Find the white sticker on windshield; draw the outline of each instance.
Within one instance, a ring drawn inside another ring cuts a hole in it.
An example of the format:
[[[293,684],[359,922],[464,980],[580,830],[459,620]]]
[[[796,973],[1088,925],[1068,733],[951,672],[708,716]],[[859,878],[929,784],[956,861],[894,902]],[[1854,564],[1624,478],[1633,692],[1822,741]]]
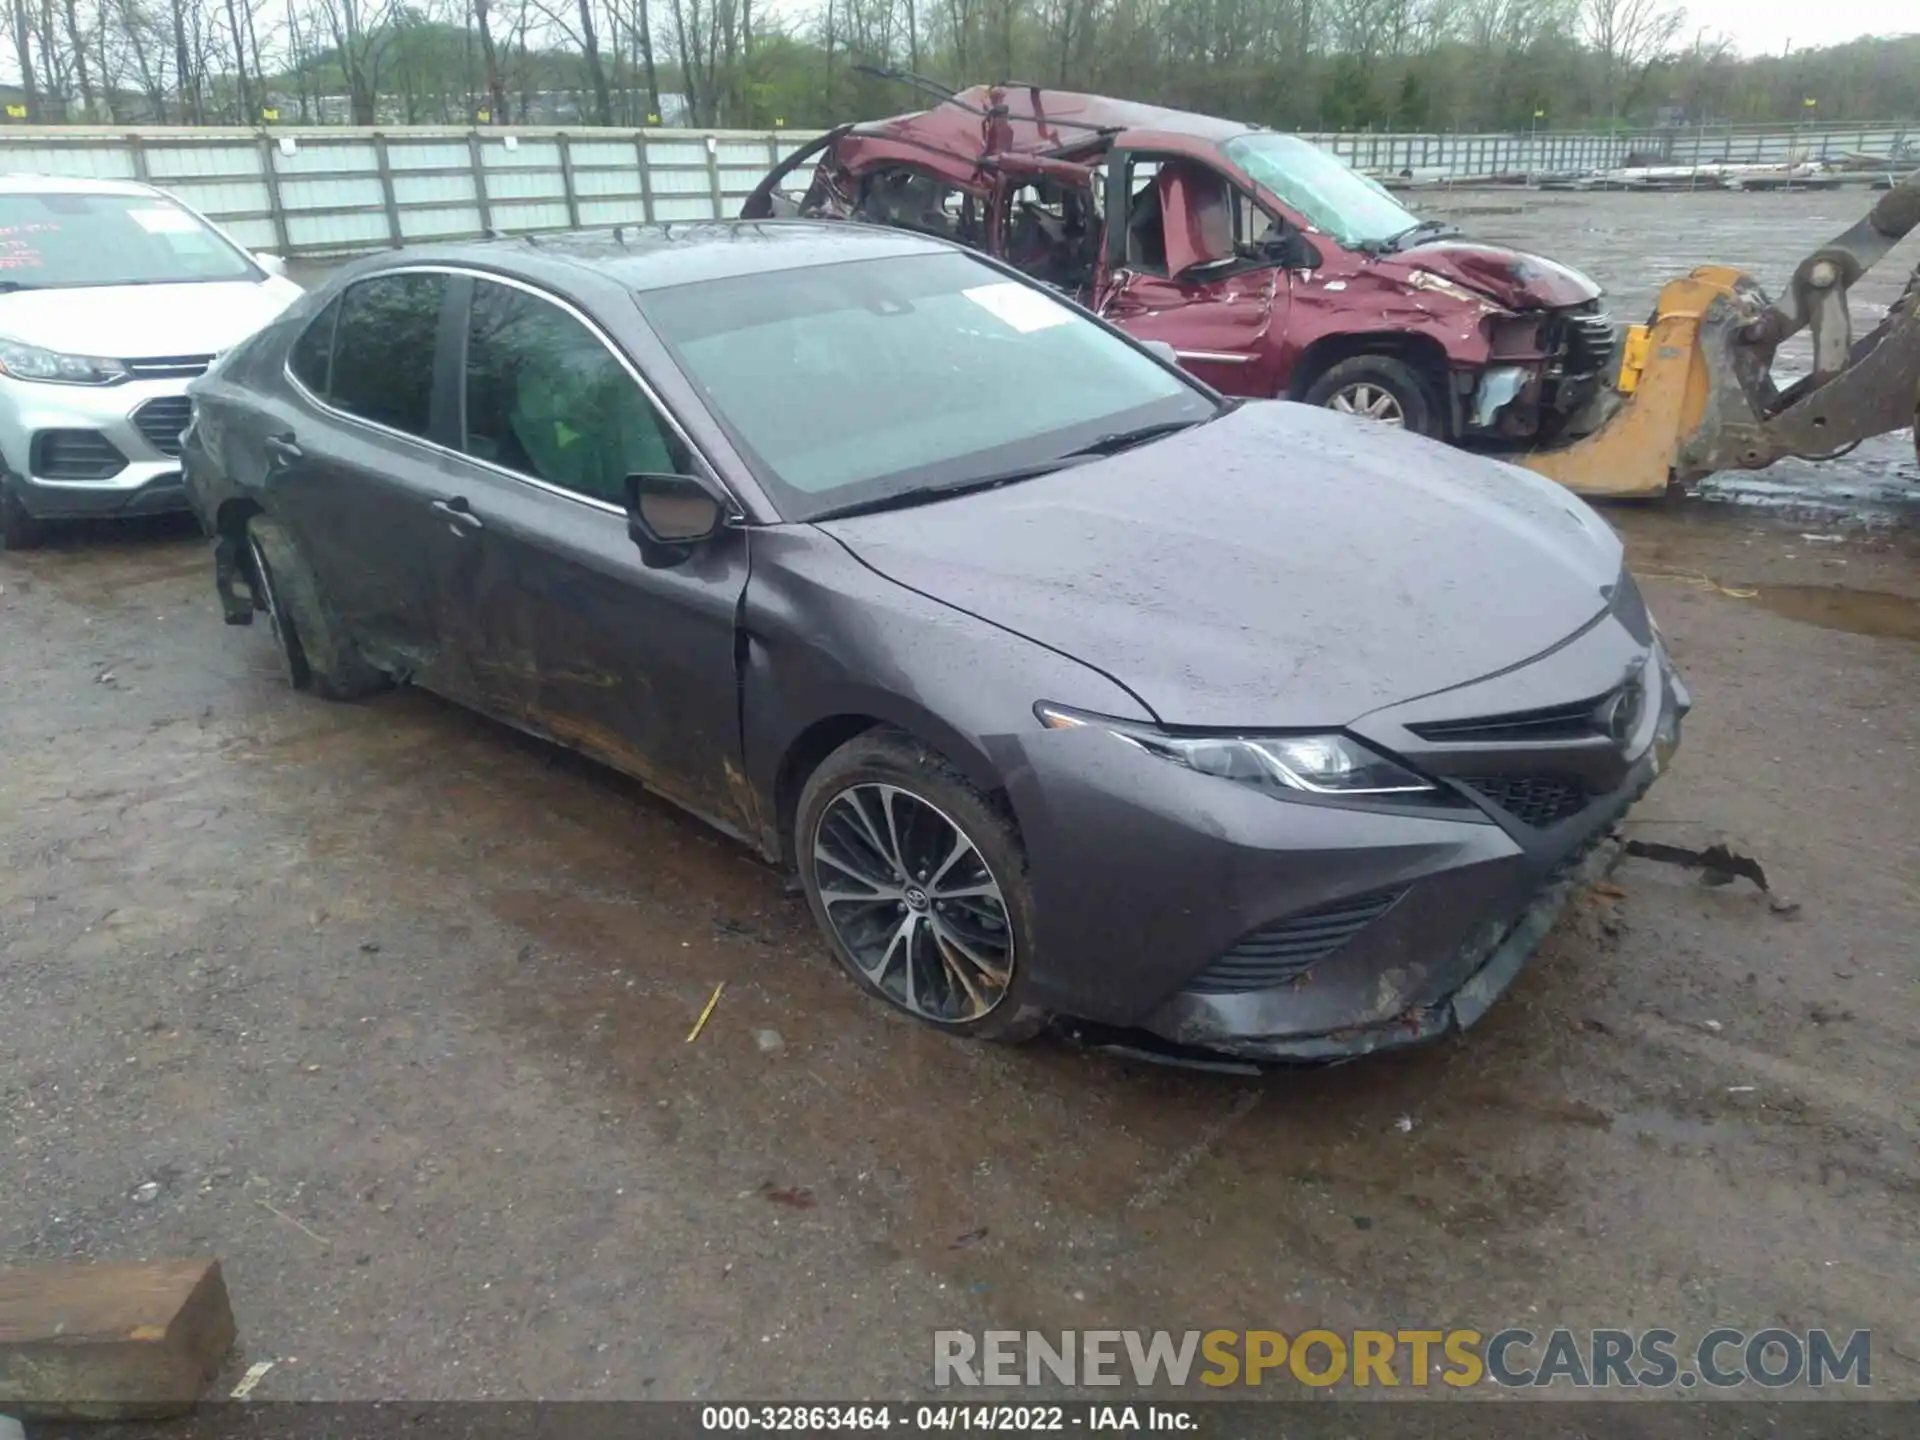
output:
[[[1047,295],[1016,282],[1008,281],[963,290],[962,295],[1020,333],[1029,333],[1067,323],[1071,318],[1071,312]]]
[[[195,233],[199,228],[193,217],[184,211],[170,206],[158,206],[131,210],[129,215],[147,232],[155,234],[182,233]]]

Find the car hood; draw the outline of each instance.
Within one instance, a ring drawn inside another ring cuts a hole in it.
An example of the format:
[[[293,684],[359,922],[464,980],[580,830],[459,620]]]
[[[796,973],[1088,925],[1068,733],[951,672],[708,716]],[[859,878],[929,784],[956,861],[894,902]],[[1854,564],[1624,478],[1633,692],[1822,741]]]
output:
[[[1163,724],[1202,727],[1293,727],[1344,725],[1380,707],[1455,687],[1527,661],[1579,631],[1604,609],[1623,566],[1619,538],[1585,503],[1537,475],[1383,427],[1288,402],[1256,402],[1167,440],[1020,484],[908,509],[821,522],[860,559],[894,581],[1089,664],[1132,690]],[[1074,696],[1033,696],[1072,705]]]
[[[0,295],[0,337],[71,354],[117,358],[219,354],[270,321],[303,292],[297,285],[276,276],[257,281],[49,289]]]
[[[1544,257],[1493,245],[1453,241],[1438,241],[1395,253],[1390,259],[1407,268],[1428,271],[1486,296],[1508,309],[1520,310],[1561,308],[1583,304],[1603,294],[1601,287],[1583,273]]]

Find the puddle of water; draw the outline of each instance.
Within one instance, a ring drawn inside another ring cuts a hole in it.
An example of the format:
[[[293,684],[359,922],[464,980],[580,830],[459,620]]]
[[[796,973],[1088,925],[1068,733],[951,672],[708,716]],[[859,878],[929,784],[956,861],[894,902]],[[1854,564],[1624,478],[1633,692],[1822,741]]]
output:
[[[1793,459],[1781,461],[1761,472],[1724,472],[1699,481],[1694,492],[1704,501],[1767,512],[1783,519],[1846,528],[1889,529],[1920,520],[1920,469],[1916,469],[1911,435],[1903,432],[1866,441],[1851,457],[1823,464]]]
[[[1787,618],[1828,629],[1871,636],[1895,638],[1920,643],[1920,600],[1887,592],[1850,590],[1809,585],[1758,586],[1758,593],[1748,602]]]

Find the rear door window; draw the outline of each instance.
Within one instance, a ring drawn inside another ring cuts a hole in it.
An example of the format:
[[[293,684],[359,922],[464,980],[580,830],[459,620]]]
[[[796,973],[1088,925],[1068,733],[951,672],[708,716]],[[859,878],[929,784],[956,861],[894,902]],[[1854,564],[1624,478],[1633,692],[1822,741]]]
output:
[[[435,362],[440,313],[449,277],[438,273],[395,273],[375,276],[352,285],[340,299],[328,394],[329,404],[356,416],[401,432],[424,437],[430,433]]]
[[[626,476],[638,473],[686,473],[692,461],[687,450],[629,371],[595,332],[561,306],[520,288],[476,280],[470,314],[465,373],[465,449],[471,455],[587,499],[624,507]]]
[[[324,400],[329,394],[330,372],[335,326],[341,303],[336,299],[313,319],[291,347],[287,364],[293,375],[312,394]]]

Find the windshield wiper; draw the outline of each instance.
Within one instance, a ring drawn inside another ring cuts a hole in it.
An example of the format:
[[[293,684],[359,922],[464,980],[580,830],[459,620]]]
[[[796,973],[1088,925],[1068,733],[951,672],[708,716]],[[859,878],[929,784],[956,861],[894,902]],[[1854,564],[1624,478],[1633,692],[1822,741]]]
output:
[[[1101,458],[1206,422],[1192,419],[1152,424],[1096,437],[1093,441],[1054,458],[945,484],[915,486],[889,494],[832,508],[807,517],[811,523],[904,508],[1039,477]],[[1219,414],[1231,407],[1223,406]]]
[[[1114,455],[1137,446],[1187,429],[1206,422],[1190,419],[1157,423],[1099,436],[1087,444],[1067,452],[1063,458],[1097,457]]]
[[[1095,457],[1077,454],[1039,462],[947,484],[915,486],[888,494],[831,508],[807,517],[811,523],[910,507],[963,494],[978,492],[1056,472]]]
[[[1418,239],[1433,238],[1460,234],[1459,227],[1440,220],[1426,219],[1392,236],[1384,243],[1387,250],[1397,250],[1406,248],[1408,244]]]

